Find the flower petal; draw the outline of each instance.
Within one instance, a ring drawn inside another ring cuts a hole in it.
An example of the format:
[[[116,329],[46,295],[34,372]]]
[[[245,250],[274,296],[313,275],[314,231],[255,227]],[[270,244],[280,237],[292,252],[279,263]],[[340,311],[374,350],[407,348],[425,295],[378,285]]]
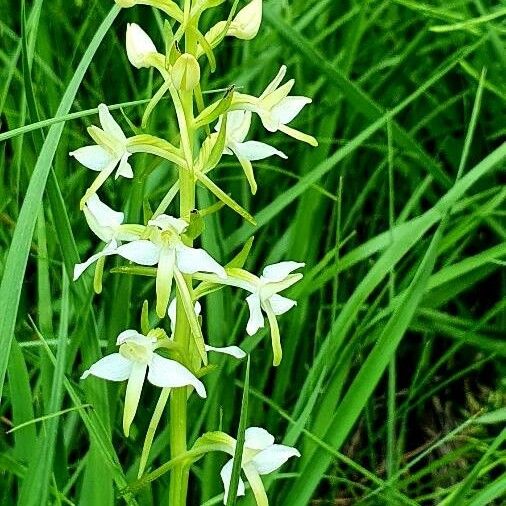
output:
[[[165,214],[161,214],[154,219],[148,221],[148,225],[155,226],[163,230],[167,230],[174,229],[179,236],[188,228],[188,224],[185,220],[178,218],[173,217]]]
[[[287,71],[287,67],[284,65],[282,65],[277,75],[276,76],[266,88],[260,97],[260,100],[264,98],[268,95],[276,90],[283,80],[285,76]]]
[[[77,159],[82,165],[91,170],[96,171],[101,171],[107,167],[115,158],[111,153],[101,146],[95,145],[83,147],[69,153],[69,155]]]
[[[283,125],[290,123],[301,111],[305,105],[309,104],[313,101],[310,98],[302,96],[288,96],[282,100],[279,104],[275,105],[271,110],[272,116]]]
[[[132,362],[118,353],[114,353],[104,357],[96,362],[87,370],[82,374],[81,379],[85,379],[91,375],[111,381],[123,381],[129,378],[132,367]]]
[[[240,348],[236,346],[218,347],[214,347],[209,345],[205,345],[205,349],[207,352],[211,351],[228,355],[232,356],[237,359],[241,359],[245,357],[246,353]]]
[[[269,299],[272,308],[275,315],[281,315],[285,313],[298,304],[296,301],[280,295],[274,293]]]
[[[264,318],[261,309],[260,297],[256,294],[251,294],[245,299],[248,304],[250,313],[250,317],[247,324],[246,331],[250,336],[255,334],[259,329],[264,327]]]
[[[245,430],[245,447],[255,450],[263,450],[274,444],[275,438],[266,430],[260,427],[250,427]]]
[[[153,340],[146,337],[135,330],[131,329],[127,329],[119,334],[116,341],[116,345],[120,346],[122,344],[128,341],[133,341],[145,344],[147,339],[152,344]]]
[[[158,263],[160,255],[160,247],[157,246],[150,241],[146,240],[137,240],[121,246],[116,251],[116,253],[124,258],[140,265],[151,266],[155,265]]]
[[[230,459],[221,469],[220,474],[223,483],[224,489],[224,504],[227,504],[228,495],[230,484],[234,459]],[[238,486],[237,491],[237,496],[245,496],[245,486],[243,481],[241,477],[239,476]]]
[[[185,367],[176,361],[162,357],[155,353],[149,366],[148,377],[148,381],[154,385],[165,388],[169,387],[173,388],[189,386],[193,386],[201,398],[206,398],[206,391],[202,382]]]
[[[177,265],[180,271],[185,274],[193,274],[197,272],[206,272],[213,273],[222,278],[226,278],[227,276],[224,268],[220,265],[203,249],[189,247],[182,244],[176,246]]]
[[[286,261],[267,266],[264,268],[262,276],[265,281],[272,282],[279,282],[285,279],[289,274],[295,270],[305,266],[305,263],[301,263],[292,261]]]
[[[299,451],[295,448],[283,445],[274,444],[261,451],[253,458],[251,462],[259,474],[262,475],[268,474],[276,470],[284,464],[290,457],[300,457]]]
[[[147,364],[143,363],[132,362],[132,367],[126,390],[123,418],[123,428],[125,436],[129,437],[129,431],[137,410],[143,385],[144,383],[147,366]]]
[[[114,119],[109,111],[108,107],[104,104],[100,104],[98,107],[100,123],[104,131],[113,137],[117,140],[125,143],[127,139],[118,123]]]
[[[277,155],[285,159],[289,158],[284,153],[269,145],[268,144],[256,141],[249,141],[241,143],[237,143],[232,147],[237,156],[244,158],[250,161],[255,161],[264,159],[274,155]]]

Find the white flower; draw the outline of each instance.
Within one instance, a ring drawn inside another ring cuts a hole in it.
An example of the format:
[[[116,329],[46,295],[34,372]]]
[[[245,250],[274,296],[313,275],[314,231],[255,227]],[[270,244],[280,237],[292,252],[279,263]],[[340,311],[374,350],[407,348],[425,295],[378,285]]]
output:
[[[262,0],[253,0],[242,9],[238,13],[228,26],[226,21],[221,21],[216,24],[206,33],[205,38],[211,47],[216,47],[217,43],[222,40],[224,36],[230,36],[245,40],[251,40],[257,35],[262,21]],[[200,43],[197,50],[197,58],[205,53]]]
[[[86,220],[91,230],[106,244],[102,251],[93,255],[86,262],[75,265],[73,280],[77,280],[86,269],[100,258],[110,255],[115,253],[120,241],[131,241],[139,238],[139,234],[135,232],[135,226],[127,226],[123,225],[124,217],[124,213],[115,211],[102,202],[95,193],[88,200],[83,210],[85,215]]]
[[[318,145],[315,138],[292,128],[287,125],[300,113],[304,106],[312,102],[310,98],[303,96],[288,96],[295,83],[293,78],[280,87],[280,85],[286,74],[287,68],[283,65],[275,78],[267,87],[260,97],[255,97],[238,93],[234,94],[234,107],[237,109],[249,110],[258,114],[265,128],[271,132],[281,131],[290,136],[314,146]]]
[[[126,330],[118,336],[116,344],[120,347],[119,352],[108,355],[99,360],[83,373],[80,379],[84,379],[91,375],[111,381],[121,381],[128,380],[126,391],[123,421],[124,434],[128,436],[131,424],[134,418],[138,405],[146,373],[148,381],[153,385],[164,388],[175,388],[193,386],[200,397],[206,398],[205,386],[189,370],[178,362],[161,356],[154,352],[157,348],[157,340],[139,333],[134,330]]]
[[[226,35],[235,37],[244,40],[251,40],[257,35],[262,21],[262,0],[253,0],[239,11],[231,23],[229,27]]]
[[[227,276],[223,267],[218,264],[205,250],[186,246],[180,237],[189,225],[186,221],[166,215],[161,215],[148,223],[152,228],[149,238],[132,241],[117,248],[116,253],[121,256],[137,264],[147,266],[158,265],[156,280],[157,306],[157,314],[161,318],[166,314],[172,283],[173,276],[177,277],[181,274],[193,274],[197,272],[206,272],[213,273],[225,280]]]
[[[133,170],[127,159],[132,155],[127,148],[127,139],[121,128],[111,115],[105,103],[98,106],[100,123],[102,128],[95,126],[88,127],[88,132],[97,145],[86,146],[69,153],[69,155],[74,157],[83,165],[89,169],[100,173],[86,193],[81,202],[81,209],[86,202],[102,185],[117,167],[115,178],[121,176],[127,178],[133,178]]]
[[[262,310],[266,313],[269,322],[274,356],[274,365],[279,365],[282,357],[279,330],[276,317],[285,313],[296,305],[296,301],[279,295],[279,292],[288,288],[301,279],[303,275],[299,273],[291,274],[295,270],[305,266],[305,264],[291,261],[287,261],[271,265],[264,268],[262,275],[258,277],[244,270],[232,268],[228,270],[229,277],[223,283],[245,289],[252,293],[246,299],[249,309],[250,315],[247,325],[246,330],[249,335],[254,335],[259,329],[264,327],[265,322]]]
[[[135,23],[127,23],[126,40],[126,47],[128,59],[133,66],[139,69],[142,68],[148,68],[152,66],[148,58],[154,54],[158,54],[157,50],[152,40],[142,28]]]
[[[241,359],[245,357],[246,353],[240,348],[236,346],[219,347],[215,347],[205,344],[205,351],[207,352],[211,351],[224,354],[229,355],[237,359]],[[169,317],[172,335],[171,334],[171,339],[173,339],[175,330],[176,322],[176,299],[174,298],[169,305],[168,310],[168,315]],[[201,305],[197,300],[194,307],[196,316],[197,315],[198,317],[201,313]]]
[[[263,428],[255,427],[251,427],[246,429],[241,467],[254,493],[256,498],[265,496],[265,492],[259,475],[264,475],[269,474],[275,471],[285,463],[290,457],[300,457],[299,451],[295,448],[283,445],[274,444],[275,438]],[[234,459],[232,458],[223,467],[220,473],[224,488],[224,502],[226,505],[229,489]],[[243,480],[239,478],[237,493],[238,497],[245,495],[245,488]],[[231,438],[232,442],[227,449],[228,453],[233,456],[235,452],[236,441]]]
[[[286,154],[267,144],[256,141],[245,141],[251,125],[251,119],[252,113],[249,111],[238,110],[228,113],[226,130],[224,154],[231,155],[235,155],[241,164],[250,185],[252,193],[255,194],[257,190],[257,184],[255,180],[251,162],[264,159],[274,155],[287,159]],[[215,128],[216,132],[220,130],[222,123],[221,117]]]

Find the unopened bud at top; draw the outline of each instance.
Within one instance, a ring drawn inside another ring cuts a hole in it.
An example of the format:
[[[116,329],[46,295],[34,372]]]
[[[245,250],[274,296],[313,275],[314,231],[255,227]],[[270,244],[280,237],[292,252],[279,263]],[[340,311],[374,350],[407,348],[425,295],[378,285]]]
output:
[[[258,34],[262,19],[262,0],[253,0],[241,10],[240,10],[232,22],[226,34],[240,39],[247,40],[253,39]]]
[[[129,8],[134,6],[137,2],[136,0],[115,0],[115,3],[121,7],[124,8]]]
[[[184,53],[177,59],[172,68],[171,74],[174,85],[180,90],[185,91],[191,91],[196,87],[200,80],[200,67],[195,57],[192,54]]]
[[[150,55],[157,54],[157,49],[149,36],[135,23],[127,24],[126,39],[126,47],[128,59],[133,66],[137,68],[147,68],[151,66],[149,59]]]

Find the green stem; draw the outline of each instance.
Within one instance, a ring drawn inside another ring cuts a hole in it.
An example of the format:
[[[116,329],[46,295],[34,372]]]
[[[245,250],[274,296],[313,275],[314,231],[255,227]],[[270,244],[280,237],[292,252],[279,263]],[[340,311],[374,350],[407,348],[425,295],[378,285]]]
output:
[[[176,458],[187,451],[187,388],[177,388],[172,391],[170,402],[170,441],[171,459]],[[192,358],[194,354],[190,348],[192,343],[190,325],[186,315],[179,291],[177,291],[176,320],[176,326],[174,334],[174,340],[180,347],[184,365],[193,370]],[[169,506],[186,506],[189,474],[188,466],[182,462],[173,467],[170,480],[169,497]],[[186,168],[180,167],[179,172],[180,202],[180,217],[189,221],[191,211],[195,208],[195,184],[193,174],[193,166]],[[188,136],[181,141],[188,146],[192,158],[186,162],[192,165],[194,142],[193,119],[193,92],[180,92],[181,102],[184,115],[178,114],[178,118],[184,117],[185,124],[180,126],[181,133],[185,132]],[[190,34],[186,33],[186,48],[188,52],[196,50],[195,45]],[[192,275],[184,276],[190,295],[192,292]],[[191,0],[185,0],[185,13],[189,13]],[[187,239],[186,245],[191,247],[192,241]]]

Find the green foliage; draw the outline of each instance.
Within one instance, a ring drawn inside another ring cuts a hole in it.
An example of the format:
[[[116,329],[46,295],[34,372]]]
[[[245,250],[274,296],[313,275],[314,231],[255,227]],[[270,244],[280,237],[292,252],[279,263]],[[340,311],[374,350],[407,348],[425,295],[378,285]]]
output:
[[[284,136],[268,136],[257,121],[253,125],[255,139],[270,142],[290,157],[255,163],[258,192],[253,198],[239,162],[226,156],[213,171],[213,181],[203,173],[198,193],[199,208],[210,211],[198,216],[199,241],[221,263],[258,272],[266,264],[287,259],[307,262],[303,281],[291,290],[299,306],[280,320],[284,359],[278,369],[271,368],[270,343],[265,331],[248,338],[244,332],[246,309],[240,294],[204,279],[195,293],[208,295],[203,309],[206,335],[213,346],[235,344],[252,353],[249,381],[248,426],[262,426],[302,453],[276,476],[263,477],[272,504],[286,506],[317,504],[499,505],[505,490],[504,415],[506,248],[504,169],[505,165],[504,10],[491,0],[417,2],[410,0],[274,0],[264,2],[264,23],[257,38],[247,43],[227,39],[224,49],[207,50],[216,61],[216,72],[202,75],[202,89],[218,90],[202,97],[206,105],[222,96],[226,103],[231,89],[257,94],[284,63],[296,80],[295,93],[313,97],[313,104],[295,123],[321,143],[315,150]],[[81,384],[78,377],[92,362],[110,350],[119,331],[139,323],[144,299],[153,308],[154,277],[131,276],[108,260],[101,297],[93,297],[93,274],[72,282],[73,265],[95,248],[77,204],[93,175],[68,158],[68,152],[88,142],[86,128],[96,121],[96,106],[102,101],[130,117],[121,126],[141,141],[163,131],[168,145],[178,138],[174,112],[157,92],[163,83],[155,73],[131,68],[124,49],[126,22],[138,21],[161,49],[170,33],[157,12],[143,7],[121,11],[111,3],[74,1],[27,2],[25,13],[14,0],[0,0],[2,43],[0,47],[0,269],[0,504],[116,504],[121,496],[129,504],[167,504],[169,453],[168,409],[152,418],[160,391],[146,387],[129,440],[121,434],[123,387],[92,378]],[[206,374],[207,403],[191,398],[188,412],[189,448],[203,432],[222,431],[237,436],[241,410],[243,368],[220,358],[220,372]],[[135,184],[108,180],[103,189],[114,209],[124,201],[129,222],[144,221],[136,212],[175,206],[177,170],[171,161],[148,155],[135,155]],[[191,478],[189,504],[219,504],[222,500],[219,472],[226,456],[198,454]],[[220,20],[207,11],[203,18],[208,25],[226,18],[234,2],[222,2]],[[142,453],[144,436],[160,419],[148,455]],[[158,323],[154,311],[143,311],[144,326]],[[141,454],[148,478],[136,483]],[[156,94],[157,108],[144,115],[145,107]],[[191,327],[200,342],[198,321]],[[254,504],[249,496],[236,504]]]

